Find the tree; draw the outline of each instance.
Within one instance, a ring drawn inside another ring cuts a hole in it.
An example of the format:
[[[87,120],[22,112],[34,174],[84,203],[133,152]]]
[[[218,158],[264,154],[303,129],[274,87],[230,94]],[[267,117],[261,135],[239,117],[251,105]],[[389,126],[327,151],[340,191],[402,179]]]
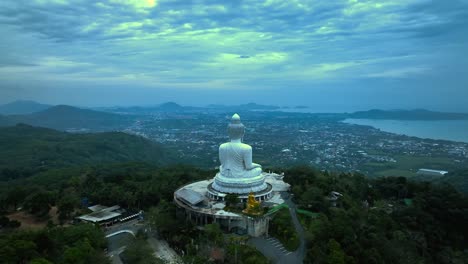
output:
[[[5,227],[7,227],[10,221],[9,218],[8,218],[5,216],[0,216],[0,228]]]
[[[223,239],[223,235],[220,226],[216,223],[211,224],[205,225],[204,229],[208,239],[210,241],[217,245],[219,245],[221,244]]]
[[[151,207],[147,214],[147,218],[151,226],[155,228],[162,234],[168,232],[178,224],[174,221],[174,217],[175,212],[173,207],[174,205],[165,201],[166,200],[161,200],[157,207]]]
[[[158,264],[163,263],[153,255],[153,251],[146,241],[142,239],[138,239],[133,243],[132,243],[127,247],[123,253],[123,258],[126,263],[133,264]]]
[[[12,248],[14,248],[16,257],[19,260],[16,262],[22,263],[33,258],[33,257],[38,255],[37,251],[36,250],[37,247],[35,243],[31,241],[24,240],[20,239],[22,240],[13,240],[11,244]]]
[[[52,200],[51,197],[50,193],[42,190],[32,194],[26,198],[24,206],[29,212],[39,217],[43,217],[47,215],[50,209],[50,204]]]
[[[19,228],[21,226],[21,222],[20,222],[16,220],[11,220],[10,222],[9,220],[8,227],[11,228]]]
[[[74,210],[77,205],[78,207],[79,202],[77,197],[73,195],[67,195],[58,201],[58,205],[59,219],[62,222],[67,219],[69,219]]]
[[[238,195],[234,194],[227,194],[225,197],[226,206],[231,206],[235,205],[239,203]]]
[[[81,252],[80,248],[76,247],[70,247],[66,249],[63,255],[64,261],[64,263],[73,263],[80,264],[85,263],[85,256],[86,258],[85,252]]]
[[[6,203],[11,206],[16,210],[18,206],[21,202],[23,202],[27,195],[27,191],[23,188],[19,187],[15,187],[9,191],[6,196]]]
[[[44,258],[36,258],[32,260],[31,260],[30,264],[51,264],[53,263]]]
[[[328,252],[327,263],[330,264],[345,264],[345,256],[346,256],[341,247],[341,246],[336,240],[332,239],[328,241]]]

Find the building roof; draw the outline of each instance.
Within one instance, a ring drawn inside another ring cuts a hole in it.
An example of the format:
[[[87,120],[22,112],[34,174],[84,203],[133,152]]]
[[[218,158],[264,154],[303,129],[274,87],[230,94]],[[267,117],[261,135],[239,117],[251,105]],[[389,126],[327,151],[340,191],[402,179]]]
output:
[[[443,175],[448,173],[448,171],[439,170],[427,169],[422,169],[424,168],[420,169],[419,168],[418,173],[426,173],[439,174]]]
[[[201,194],[192,190],[184,188],[182,189],[181,189],[176,192],[176,196],[186,202],[191,205],[195,205],[203,201],[205,197]]]
[[[99,205],[96,205],[88,207],[88,209],[94,212],[96,211],[100,211],[109,207],[101,205],[97,204]]]
[[[104,221],[118,217],[122,214],[118,212],[115,211],[121,208],[118,206],[107,207],[100,205],[96,205],[91,207],[89,209],[93,211],[92,213],[85,215],[84,215],[77,217],[77,218],[81,220],[95,223]]]

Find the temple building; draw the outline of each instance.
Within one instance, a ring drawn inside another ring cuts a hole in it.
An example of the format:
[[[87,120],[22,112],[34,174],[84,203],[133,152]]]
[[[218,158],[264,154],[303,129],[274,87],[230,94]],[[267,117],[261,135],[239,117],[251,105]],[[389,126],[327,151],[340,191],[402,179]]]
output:
[[[218,172],[213,179],[192,183],[181,187],[174,192],[174,200],[176,204],[185,214],[187,219],[199,225],[214,223],[219,223],[221,227],[230,232],[235,231],[253,236],[260,236],[268,232],[268,226],[271,215],[268,213],[268,209],[285,202],[281,197],[281,192],[289,191],[289,185],[283,181],[283,175],[263,172],[261,165],[254,163],[252,159],[253,154],[251,145],[243,143],[245,128],[238,114],[234,114],[228,127],[229,142],[221,144],[219,148],[219,160],[221,164]],[[229,196],[234,197],[240,203],[247,203],[244,211],[226,205]]]

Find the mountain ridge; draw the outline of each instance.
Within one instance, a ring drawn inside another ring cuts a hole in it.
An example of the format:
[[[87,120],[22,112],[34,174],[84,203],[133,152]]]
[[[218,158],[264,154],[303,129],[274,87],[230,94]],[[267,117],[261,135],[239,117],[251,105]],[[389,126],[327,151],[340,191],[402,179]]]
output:
[[[26,115],[11,115],[6,117],[5,123],[16,124],[21,123],[28,124],[32,126],[46,127],[58,130],[63,130],[83,132],[96,131],[110,131],[122,129],[132,122],[132,119],[118,114],[92,110],[88,109],[84,109],[66,105],[57,105],[41,111]]]
[[[36,112],[42,111],[52,107],[52,105],[42,104],[34,101],[26,100],[18,100],[6,104],[0,105],[0,114],[7,115],[17,115],[30,114]]]

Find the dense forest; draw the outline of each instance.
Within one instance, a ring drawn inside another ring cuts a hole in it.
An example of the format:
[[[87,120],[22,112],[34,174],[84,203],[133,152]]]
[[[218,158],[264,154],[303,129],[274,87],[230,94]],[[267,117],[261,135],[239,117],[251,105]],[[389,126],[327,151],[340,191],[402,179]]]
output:
[[[297,204],[302,208],[317,213],[312,217],[303,217],[304,226],[307,230],[308,244],[307,263],[468,263],[466,248],[468,241],[468,199],[449,185],[435,185],[425,182],[412,182],[403,177],[390,177],[370,180],[360,174],[337,174],[317,171],[308,167],[298,167],[286,171],[286,180],[292,184],[292,191],[295,195]],[[336,208],[330,204],[329,194],[332,190],[343,195],[337,202]]]
[[[468,235],[468,199],[449,186],[409,181],[405,178],[385,178],[370,180],[359,174],[337,174],[317,171],[308,167],[296,167],[286,171],[286,181],[291,183],[296,202],[301,209],[314,213],[312,217],[301,214],[301,219],[307,232],[307,263],[466,263],[468,257],[465,252]],[[177,166],[159,169],[145,163],[126,163],[126,164],[89,167],[81,170],[51,170],[31,178],[3,193],[2,198],[3,211],[7,211],[21,203],[32,214],[43,217],[53,204],[57,206],[63,220],[70,219],[80,206],[79,200],[85,196],[93,203],[110,205],[117,204],[127,207],[143,209],[148,212],[148,218],[161,234],[175,249],[190,253],[185,257],[201,263],[206,260],[194,246],[205,247],[204,254],[208,254],[209,243],[225,248],[236,244],[216,239],[221,231],[211,230],[217,234],[202,233],[176,214],[176,209],[172,202],[173,191],[182,184],[193,181],[212,177],[213,172],[201,170],[191,167]],[[328,198],[330,191],[336,191],[343,195],[337,202],[336,207],[332,206]],[[46,256],[52,262],[56,256]],[[1,239],[12,239],[11,235]],[[35,254],[41,256],[39,250]]]
[[[140,137],[118,132],[75,134],[67,133],[45,128],[32,127],[28,125],[20,124],[12,127],[0,128],[0,174],[0,181],[4,181],[21,178],[25,178],[51,169],[98,164],[104,164],[131,161],[141,161],[159,165],[168,164],[172,157],[170,152],[157,143],[152,142]]]
[[[203,231],[196,228],[181,216],[172,202],[174,190],[184,184],[198,180],[212,178],[215,172],[185,165],[167,165],[168,156],[158,144],[151,145],[144,139],[119,133],[89,134],[71,134],[23,125],[0,129],[1,158],[0,205],[0,258],[8,263],[107,263],[103,253],[106,245],[102,231],[91,225],[70,225],[73,218],[86,211],[83,200],[88,204],[119,205],[125,208],[144,210],[147,222],[158,230],[158,235],[167,241],[189,263],[206,263],[212,255],[222,252],[225,263],[269,263],[260,253],[245,243],[247,238],[225,235],[217,225],[209,225]],[[468,263],[467,245],[468,241],[468,198],[446,183],[434,184],[397,177],[370,179],[358,173],[337,173],[318,170],[305,166],[274,170],[285,172],[285,181],[291,184],[291,192],[300,211],[299,217],[306,231],[306,263]],[[279,239],[287,245],[290,220],[284,210],[279,210],[271,225],[272,233],[279,234]],[[19,222],[10,218],[18,209],[48,225],[32,231],[23,228]],[[142,259],[137,257],[146,247],[142,241],[140,247],[130,247],[124,255],[129,259]],[[298,243],[294,238],[287,247],[296,248]],[[336,201],[331,199],[330,192],[340,193]],[[56,220],[51,216],[54,209],[57,213]],[[141,262],[137,260],[133,263],[158,263],[154,262]],[[464,172],[449,177],[460,177]]]
[[[63,263],[85,264],[86,263],[100,263],[105,264],[110,262],[104,253],[106,242],[103,233],[101,229],[90,224],[82,224],[66,227],[55,226],[36,231],[17,231],[0,234],[0,257],[2,263],[23,263],[40,264]]]

